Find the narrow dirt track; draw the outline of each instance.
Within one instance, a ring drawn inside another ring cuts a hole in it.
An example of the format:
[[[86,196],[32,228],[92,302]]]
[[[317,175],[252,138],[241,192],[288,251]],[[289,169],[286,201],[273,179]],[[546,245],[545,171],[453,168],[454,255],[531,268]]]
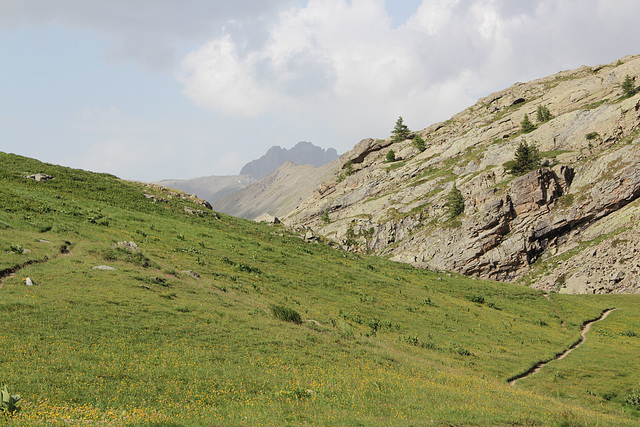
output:
[[[538,372],[551,361],[563,359],[576,348],[583,344],[586,340],[586,334],[590,329],[592,324],[605,319],[615,308],[605,310],[597,319],[584,323],[581,333],[581,338],[562,353],[557,355],[553,359],[536,364],[529,370],[508,380],[508,384],[512,386],[515,385],[516,381],[526,378]]]

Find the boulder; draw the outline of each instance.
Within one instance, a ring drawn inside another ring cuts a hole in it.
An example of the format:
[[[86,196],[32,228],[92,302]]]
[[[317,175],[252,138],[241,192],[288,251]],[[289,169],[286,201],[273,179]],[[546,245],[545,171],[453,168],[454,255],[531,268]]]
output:
[[[26,178],[36,180],[34,181],[41,182],[45,182],[49,180],[55,179],[53,176],[42,173],[37,173],[30,175],[26,176]]]
[[[267,213],[264,213],[253,220],[256,222],[264,222],[270,224],[280,224],[281,221],[275,216],[271,215]]]

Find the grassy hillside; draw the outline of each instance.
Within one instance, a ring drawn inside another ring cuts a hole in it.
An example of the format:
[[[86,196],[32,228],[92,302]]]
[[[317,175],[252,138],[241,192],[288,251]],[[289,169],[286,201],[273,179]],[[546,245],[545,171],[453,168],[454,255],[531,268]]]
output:
[[[10,425],[452,425],[636,425],[640,417],[636,406],[625,402],[639,384],[640,325],[637,296],[574,296],[551,294],[551,303],[539,290],[416,269],[406,265],[345,252],[321,243],[307,243],[286,229],[215,214],[186,197],[155,187],[120,180],[115,177],[59,167],[0,152],[0,300],[2,351],[0,381],[22,397],[20,414],[0,420]],[[586,343],[563,360],[550,363],[540,373],[509,386],[506,380],[563,351],[579,338],[581,325],[610,307],[618,307],[605,321],[594,325]],[[40,183],[23,176],[40,172],[56,177]],[[38,284],[29,288],[23,281],[27,276]],[[133,248],[118,242],[136,242]]]

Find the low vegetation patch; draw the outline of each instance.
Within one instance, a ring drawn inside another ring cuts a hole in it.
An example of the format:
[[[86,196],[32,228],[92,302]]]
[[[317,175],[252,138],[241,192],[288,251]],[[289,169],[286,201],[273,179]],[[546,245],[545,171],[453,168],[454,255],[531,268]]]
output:
[[[640,339],[623,333],[640,330],[635,308],[639,301],[635,296],[579,296],[552,294],[552,298],[567,327],[563,328],[543,293],[525,287],[427,271],[380,258],[358,255],[321,243],[308,244],[287,229],[220,215],[186,215],[184,208],[201,209],[200,205],[154,188],[155,201],[144,196],[151,188],[103,174],[94,174],[0,153],[0,218],[1,270],[12,273],[1,278],[0,311],[8,317],[0,333],[4,357],[3,379],[9,394],[19,392],[21,410],[3,421],[12,426],[83,425],[430,425],[432,420],[449,425],[553,425],[565,417],[577,424],[635,425],[639,418],[625,400],[638,386]],[[505,379],[577,340],[582,323],[612,306],[621,308],[599,325],[587,341],[552,371],[563,371],[563,378],[546,377],[544,371],[511,388]],[[37,171],[57,177],[44,185],[22,178],[23,171]],[[365,240],[371,228],[353,228],[354,239]],[[109,220],[108,226],[86,220],[97,212]],[[135,242],[137,251],[111,246],[117,242]],[[45,235],[33,220],[54,226]],[[614,390],[618,393],[607,402],[602,394]],[[470,300],[468,296],[481,296],[485,304]],[[27,276],[38,285],[25,286]],[[28,251],[10,251],[11,244]],[[115,270],[93,269],[106,264]]]
[[[283,321],[299,324],[303,323],[302,322],[300,314],[295,310],[288,307],[283,306],[279,305],[275,305],[271,307],[272,314],[276,318]]]

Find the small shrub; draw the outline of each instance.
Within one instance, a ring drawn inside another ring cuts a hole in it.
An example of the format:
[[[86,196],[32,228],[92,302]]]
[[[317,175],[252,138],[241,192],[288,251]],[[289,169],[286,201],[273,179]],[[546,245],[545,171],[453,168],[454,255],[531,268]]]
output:
[[[469,296],[469,300],[474,303],[483,304],[485,303],[485,299],[483,296],[479,295],[474,295],[470,297]]]
[[[353,168],[353,164],[351,160],[347,161],[344,168],[345,170],[345,172],[344,172],[346,176],[350,176],[354,173]]]
[[[597,132],[590,132],[585,135],[585,138],[590,141],[594,140],[600,137],[600,134]]]
[[[59,252],[62,254],[66,254],[70,253],[70,249],[71,243],[72,242],[66,241],[59,247]]]
[[[630,405],[640,407],[640,390],[638,390],[634,389],[631,394],[626,397],[625,402]]]
[[[324,213],[323,214],[321,219],[325,224],[329,224],[331,221],[329,215],[328,209],[325,209]]]
[[[437,350],[438,348],[436,344],[432,342],[423,342],[422,344],[421,342],[421,347],[427,349],[433,350]]]
[[[141,252],[133,252],[122,247],[117,247],[108,250],[103,253],[104,260],[114,261],[118,260],[126,262],[146,268],[152,267],[156,267],[158,266]]]
[[[638,335],[635,331],[631,330],[628,330],[623,332],[619,335],[630,337],[637,337]]]
[[[249,273],[262,274],[261,270],[257,267],[253,267],[247,264],[243,263],[237,263],[235,267],[241,271]]]
[[[492,302],[489,302],[488,301],[487,306],[496,310],[501,310],[501,308],[499,308],[496,304]]]
[[[270,308],[275,318],[284,321],[291,322],[297,324],[301,324],[302,322],[300,314],[296,310],[283,306],[275,305]]]
[[[419,342],[419,340],[417,336],[409,336],[411,335],[403,337],[403,341],[411,345],[417,346]]]
[[[390,163],[396,161],[395,153],[393,149],[391,149],[387,152],[386,157],[386,162]]]
[[[176,299],[178,297],[176,293],[174,292],[169,292],[171,293],[166,293],[160,294],[160,297],[163,298],[170,300]]]
[[[22,254],[24,252],[24,248],[21,245],[12,243],[9,248],[10,252],[18,254]]]
[[[469,350],[454,343],[452,348],[453,352],[458,354],[458,355],[467,357],[468,356],[473,356],[473,352],[472,354]]]
[[[422,300],[421,305],[431,305],[432,303],[431,299],[427,297],[428,298],[423,299],[423,302]]]
[[[423,152],[426,148],[426,144],[422,137],[420,135],[416,135],[416,136],[413,140],[413,144],[416,149],[420,152]]]

